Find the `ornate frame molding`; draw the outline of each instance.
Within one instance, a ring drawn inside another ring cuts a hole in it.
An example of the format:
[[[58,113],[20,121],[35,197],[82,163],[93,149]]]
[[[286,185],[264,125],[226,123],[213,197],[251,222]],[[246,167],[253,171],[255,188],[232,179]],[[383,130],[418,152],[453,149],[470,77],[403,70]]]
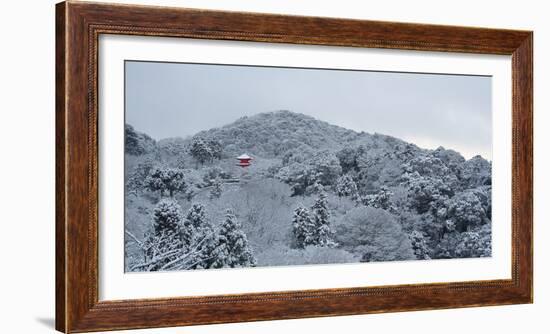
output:
[[[108,330],[309,317],[525,303],[532,303],[533,261],[532,239],[533,85],[533,32],[523,31],[443,26],[401,23],[198,10],[194,9],[120,5],[66,1],[56,6],[56,266],[56,329],[65,332]],[[315,290],[141,300],[98,301],[98,232],[97,142],[98,41],[100,34],[112,34],[250,41],[432,51],[512,55],[512,123],[513,128],[512,195],[512,280],[500,280]]]

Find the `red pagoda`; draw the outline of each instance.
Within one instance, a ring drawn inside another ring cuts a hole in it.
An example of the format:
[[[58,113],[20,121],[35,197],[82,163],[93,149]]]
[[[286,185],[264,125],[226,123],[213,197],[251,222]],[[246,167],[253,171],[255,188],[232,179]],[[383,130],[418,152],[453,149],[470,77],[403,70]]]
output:
[[[239,161],[237,165],[243,168],[249,167],[251,164],[251,160],[253,160],[253,158],[252,158],[246,154],[243,154],[236,158]]]

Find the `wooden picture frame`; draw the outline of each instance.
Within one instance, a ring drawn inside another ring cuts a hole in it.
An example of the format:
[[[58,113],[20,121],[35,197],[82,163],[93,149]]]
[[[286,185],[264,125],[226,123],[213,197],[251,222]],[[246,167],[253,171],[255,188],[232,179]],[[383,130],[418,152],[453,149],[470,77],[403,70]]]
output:
[[[522,31],[370,21],[199,10],[191,9],[105,4],[67,1],[56,6],[56,329],[65,332],[79,332],[297,318],[512,304],[533,302],[532,195],[533,175],[533,32]],[[512,244],[511,279],[388,286],[345,288],[195,297],[113,301],[98,301],[98,100],[98,37],[102,34],[157,36],[338,46],[507,55],[512,57],[512,191]]]

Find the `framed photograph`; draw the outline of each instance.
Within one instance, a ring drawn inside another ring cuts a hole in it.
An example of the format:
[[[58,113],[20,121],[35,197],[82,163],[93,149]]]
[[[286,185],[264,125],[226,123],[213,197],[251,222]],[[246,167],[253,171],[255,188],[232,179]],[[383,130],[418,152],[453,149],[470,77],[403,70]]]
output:
[[[63,333],[373,313],[527,303],[533,301],[532,206],[532,100],[532,31],[523,31],[170,8],[65,1],[56,7],[56,328]]]

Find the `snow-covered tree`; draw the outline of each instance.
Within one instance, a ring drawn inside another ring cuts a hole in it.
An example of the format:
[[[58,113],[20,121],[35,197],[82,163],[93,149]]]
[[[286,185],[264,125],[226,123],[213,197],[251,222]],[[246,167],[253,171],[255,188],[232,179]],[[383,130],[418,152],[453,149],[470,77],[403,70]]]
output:
[[[456,253],[457,257],[467,258],[474,257],[487,257],[491,256],[491,229],[489,225],[485,225],[478,229],[469,232],[465,232],[461,234],[461,242],[457,245],[456,249]]]
[[[391,202],[391,198],[393,194],[386,186],[382,186],[376,194],[372,194],[366,195],[361,198],[362,203],[367,206],[370,206],[375,208],[379,208],[390,211],[395,211],[395,208],[393,208]]]
[[[181,154],[180,156],[179,154],[174,163],[175,168],[182,170],[186,169],[187,167],[186,159],[185,155]]]
[[[319,195],[317,199],[313,205],[311,209],[312,213],[312,219],[315,231],[313,244],[321,246],[334,246],[335,244],[332,238],[333,234],[332,230],[330,226],[330,212],[328,206],[327,196],[324,191],[320,191]]]
[[[311,218],[309,210],[305,207],[301,205],[294,210],[294,213],[292,223],[294,241],[297,248],[303,248],[307,246],[315,244],[316,239],[315,226]]]
[[[216,199],[220,197],[223,191],[223,185],[222,181],[218,178],[216,178],[213,182],[210,190],[209,197],[211,199]]]
[[[219,242],[217,232],[209,222],[201,228],[196,230],[196,235],[194,239],[196,244],[195,249],[196,254],[193,266],[190,267],[193,269],[205,269],[212,268],[212,263],[216,260],[216,256],[215,251],[218,246]]]
[[[491,256],[491,227],[489,223],[481,226],[472,228],[472,230],[461,233],[454,231],[446,233],[439,243],[436,246],[434,250],[434,258],[460,258],[483,257]]]
[[[336,226],[335,239],[342,248],[357,254],[361,254],[361,261],[365,262],[403,260],[415,259],[410,240],[407,233],[404,232],[401,226],[394,216],[385,210],[366,206],[359,206],[347,212],[343,219],[342,223]]]
[[[211,152],[208,143],[203,139],[199,137],[195,137],[192,141],[190,149],[190,153],[193,157],[197,161],[201,164],[203,164],[211,159]]]
[[[213,255],[218,243],[218,239],[216,233],[210,225],[206,225],[193,230],[193,234],[188,241],[182,239],[182,233],[176,233],[167,229],[163,230],[159,233],[153,233],[149,232],[145,234],[144,240],[140,240],[127,231],[126,233],[142,252],[143,257],[132,257],[128,264],[130,271],[150,271],[173,270],[205,268],[210,268],[212,261],[215,257]]]
[[[221,159],[223,147],[221,141],[214,139],[207,140],[200,137],[195,137],[192,141],[189,152],[198,163],[203,164],[208,161],[212,162],[215,159]]]
[[[212,253],[217,245],[217,235],[208,218],[205,207],[201,204],[195,203],[189,210],[183,221],[180,231],[180,238],[185,246],[191,250],[195,254],[193,259],[191,269],[200,268],[209,268],[213,257]]]
[[[413,251],[417,259],[424,260],[429,260],[430,258],[429,253],[429,249],[426,243],[425,236],[424,238],[423,234],[415,230],[409,235]]]
[[[352,148],[348,147],[343,149],[336,153],[338,159],[344,173],[353,172],[358,172],[362,168],[366,167],[362,161],[366,160],[366,154],[367,150],[362,144],[357,147]]]
[[[128,231],[126,233],[141,252],[141,256],[129,258],[127,264],[130,271],[150,271],[169,270],[170,264],[174,261],[181,257],[184,250],[177,234],[171,231],[167,230],[159,233],[151,232],[145,233],[143,240],[140,240]]]
[[[194,240],[201,236],[204,229],[210,228],[210,223],[207,216],[205,207],[201,204],[196,203],[191,206],[183,220],[182,227],[180,232],[181,238],[184,243],[188,245],[192,244]]]
[[[164,167],[157,166],[151,169],[148,176],[145,180],[145,187],[149,190],[154,192],[158,191],[162,197],[167,191],[169,195],[172,198],[176,192],[184,192],[187,186],[185,179],[185,175],[183,170],[174,168]]]
[[[171,231],[171,232],[175,233],[179,231],[180,225],[183,218],[180,205],[176,201],[169,199],[163,199],[157,204],[153,210],[152,217],[152,223],[155,234],[159,235],[163,232]]]
[[[202,174],[202,185],[206,187],[210,186],[214,183],[216,179],[227,179],[231,177],[231,175],[218,166],[211,166],[213,167],[208,167],[201,170]]]
[[[327,151],[321,151],[314,156],[309,162],[309,163],[313,168],[315,175],[315,181],[325,186],[332,186],[343,171],[341,167],[338,159],[334,153]]]
[[[309,195],[315,192],[315,184],[318,183],[324,186],[330,186],[334,185],[342,170],[337,158],[333,153],[326,151],[320,151],[312,157],[302,162],[297,162],[281,168],[277,176],[280,180],[292,186],[292,196],[301,195]]]
[[[434,201],[445,200],[454,195],[454,193],[450,185],[444,182],[440,179],[426,176],[419,176],[417,172],[412,174],[404,174],[407,180],[404,184],[408,189],[408,195],[409,207],[417,212],[417,213],[422,214],[430,210]]]
[[[460,165],[459,176],[461,180],[465,187],[469,188],[484,185],[491,185],[491,174],[492,166],[490,162],[478,155],[466,161]]]
[[[130,124],[125,124],[125,153],[136,156],[144,154],[151,153],[156,150],[156,142],[152,138],[147,135],[143,133],[137,132]]]
[[[145,187],[145,181],[150,172],[154,168],[155,162],[150,158],[146,158],[141,162],[137,164],[133,170],[127,177],[126,187],[130,193],[137,194],[142,191]]]
[[[228,262],[231,252],[220,235],[245,232],[249,242],[257,251],[258,264],[262,265],[375,261],[486,256],[490,254],[491,204],[491,163],[478,156],[467,161],[458,153],[441,147],[435,150],[425,149],[388,136],[358,132],[334,126],[307,116],[286,112],[275,112],[242,118],[231,124],[217,128],[207,129],[191,139],[164,139],[155,144],[137,132],[128,129],[126,191],[136,196],[126,196],[129,231],[141,233],[137,239],[125,238],[128,270],[173,270],[233,266]],[[258,158],[257,168],[250,169],[243,181],[233,183],[231,172],[237,170],[230,158],[237,156],[245,151]],[[159,193],[161,199],[173,199],[190,211],[172,221],[159,213],[173,211],[159,202]],[[204,206],[192,203],[200,201],[217,217],[221,208],[234,207],[239,223],[230,218],[217,218],[210,224]],[[184,183],[178,187],[177,173],[170,174],[167,169],[182,170]],[[229,196],[227,188],[229,184],[240,189],[237,196]],[[144,190],[155,191],[154,196]]]
[[[431,176],[433,177],[438,176],[438,177],[447,175],[451,172],[445,163],[440,159],[431,154],[426,154],[424,155],[420,155],[413,158],[403,165],[403,168],[406,173],[417,173],[422,176]]]
[[[353,200],[357,195],[357,186],[353,179],[349,174],[345,174],[338,178],[336,185],[336,191],[338,196],[341,197],[351,197]]]
[[[453,197],[445,202],[447,219],[452,220],[459,232],[464,232],[469,230],[476,226],[486,223],[488,219],[482,202],[478,196],[473,191],[465,191]]]
[[[223,147],[221,142],[218,140],[214,139],[210,139],[208,142],[208,146],[210,153],[210,158],[213,159],[221,159]]]
[[[314,184],[316,175],[314,170],[310,166],[305,163],[295,163],[281,168],[276,175],[277,178],[291,186],[292,196],[306,195],[306,189]]]
[[[464,157],[459,153],[453,150],[443,148],[441,145],[430,154],[435,157],[441,160],[451,171],[453,173],[457,175],[460,173],[460,167],[465,161]]]
[[[209,267],[212,268],[221,268],[228,267],[232,268],[239,267],[248,267],[255,266],[256,262],[252,249],[250,248],[246,234],[241,229],[241,227],[233,211],[228,209],[226,212],[225,218],[221,225],[217,235],[217,240],[215,249],[212,252],[212,258]]]

